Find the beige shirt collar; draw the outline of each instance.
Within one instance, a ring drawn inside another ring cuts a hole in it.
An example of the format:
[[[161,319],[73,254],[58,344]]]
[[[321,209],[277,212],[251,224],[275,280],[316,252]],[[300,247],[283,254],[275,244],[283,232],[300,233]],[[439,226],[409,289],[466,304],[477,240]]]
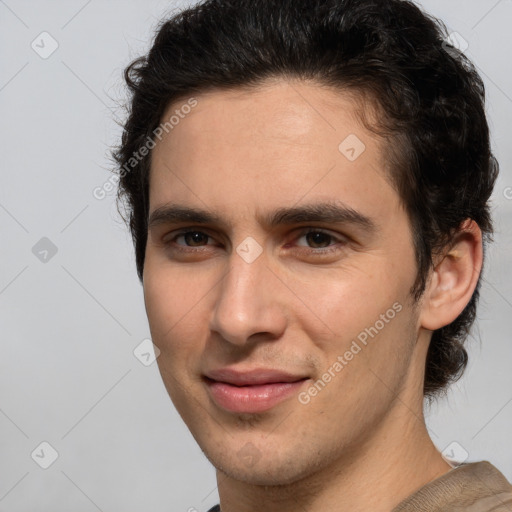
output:
[[[395,507],[391,512],[508,512],[512,512],[512,486],[498,469],[487,461],[481,461],[472,463],[462,464],[456,467],[422,487]]]

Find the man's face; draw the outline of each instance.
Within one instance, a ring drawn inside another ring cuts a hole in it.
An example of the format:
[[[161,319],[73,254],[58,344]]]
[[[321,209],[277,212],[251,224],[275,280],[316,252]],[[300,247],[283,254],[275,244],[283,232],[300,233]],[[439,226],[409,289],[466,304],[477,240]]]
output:
[[[371,444],[373,439],[385,426],[403,424],[403,415],[396,413],[397,404],[421,396],[424,358],[416,343],[419,330],[418,315],[411,305],[409,293],[417,272],[409,220],[385,174],[382,143],[362,127],[355,113],[355,103],[348,95],[311,84],[277,81],[251,92],[211,92],[196,97],[198,103],[153,149],[150,179],[150,225],[144,271],[144,295],[153,342],[159,349],[158,365],[169,395],[200,447],[215,466],[234,478],[257,484],[291,483]],[[328,203],[343,210],[338,218],[311,217],[311,208],[302,216],[274,215],[275,211],[298,210]],[[214,220],[165,215],[165,209],[177,206],[206,211],[218,218]],[[181,104],[174,103],[162,118],[165,122]]]

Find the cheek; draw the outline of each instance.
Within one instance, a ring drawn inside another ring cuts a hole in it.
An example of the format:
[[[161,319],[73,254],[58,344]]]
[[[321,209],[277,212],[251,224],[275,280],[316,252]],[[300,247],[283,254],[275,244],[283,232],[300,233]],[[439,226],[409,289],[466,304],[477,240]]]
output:
[[[318,319],[323,326],[323,330],[327,330],[331,335],[341,336],[345,340],[353,336],[379,319],[379,315],[385,313],[397,301],[401,301],[402,293],[396,282],[392,282],[386,269],[379,268],[379,261],[368,259],[367,263],[347,268],[338,268],[322,273],[318,272],[297,286],[297,294],[310,310],[310,317]]]
[[[324,428],[328,435],[334,438],[351,429],[356,429],[360,432],[366,431],[383,416],[395,397],[399,394],[410,367],[410,363],[414,348],[414,333],[410,326],[411,311],[397,301],[382,308],[371,306],[362,311],[351,310],[339,315],[337,335],[316,343],[321,362],[317,378],[301,397],[303,401],[311,400],[306,407],[310,407],[309,414],[324,418]],[[384,314],[387,322],[380,318],[380,314]]]
[[[200,320],[202,308],[204,308],[205,294],[209,288],[201,287],[186,272],[167,269],[158,270],[150,264],[145,268],[144,281],[144,295],[145,305],[153,342],[161,350],[161,357],[166,358],[171,355],[179,357],[182,353],[191,351],[197,343],[191,343],[191,337],[200,341],[199,331],[205,324]]]
[[[331,390],[337,389],[356,397],[371,393],[385,392],[376,374],[393,389],[396,378],[403,376],[413,345],[414,333],[411,329],[411,312],[407,295],[408,287],[402,281],[392,277],[386,269],[373,265],[371,271],[354,270],[340,273],[344,278],[334,275],[303,288],[304,297],[313,312],[301,319],[301,327],[316,347],[312,351],[321,363],[319,371],[323,373],[330,371],[336,375]],[[322,285],[322,293],[319,292],[318,284]],[[357,406],[357,399],[352,405]]]
[[[167,329],[189,313],[193,314],[193,306],[199,303],[206,290],[205,277],[204,273],[199,273],[193,269],[171,263],[163,252],[147,249],[144,270],[144,296],[148,317],[154,321],[156,325],[167,324]]]
[[[164,384],[171,399],[179,411],[183,411],[190,407],[190,395],[188,390],[191,380],[191,376],[196,374],[198,362],[204,347],[204,332],[205,320],[202,320],[201,299],[205,292],[198,293],[196,288],[190,291],[189,280],[182,272],[180,278],[173,272],[152,273],[150,266],[144,280],[144,295],[148,319],[153,343],[160,351],[156,361]]]

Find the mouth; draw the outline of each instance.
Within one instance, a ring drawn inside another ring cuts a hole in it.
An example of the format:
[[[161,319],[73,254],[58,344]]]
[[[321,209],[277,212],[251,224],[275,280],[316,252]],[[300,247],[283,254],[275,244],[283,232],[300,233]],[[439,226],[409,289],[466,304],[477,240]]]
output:
[[[255,413],[267,411],[283,401],[297,393],[299,389],[309,377],[300,375],[293,375],[286,372],[266,369],[255,369],[247,371],[239,371],[226,368],[209,372],[203,377],[210,396],[216,405],[229,412],[246,413]]]

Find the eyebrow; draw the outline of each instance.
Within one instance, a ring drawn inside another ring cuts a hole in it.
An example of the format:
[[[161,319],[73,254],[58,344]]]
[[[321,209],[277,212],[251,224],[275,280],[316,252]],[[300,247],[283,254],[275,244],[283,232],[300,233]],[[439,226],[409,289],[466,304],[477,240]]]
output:
[[[348,206],[334,202],[321,202],[301,206],[283,207],[261,216],[257,219],[260,224],[269,228],[284,225],[290,225],[309,222],[319,222],[333,224],[337,223],[354,225],[361,228],[367,233],[372,234],[377,230],[377,225],[372,219]],[[150,215],[148,221],[148,229],[163,224],[190,222],[196,224],[215,224],[224,226],[228,224],[216,213],[204,209],[175,204],[168,204],[154,210]]]

